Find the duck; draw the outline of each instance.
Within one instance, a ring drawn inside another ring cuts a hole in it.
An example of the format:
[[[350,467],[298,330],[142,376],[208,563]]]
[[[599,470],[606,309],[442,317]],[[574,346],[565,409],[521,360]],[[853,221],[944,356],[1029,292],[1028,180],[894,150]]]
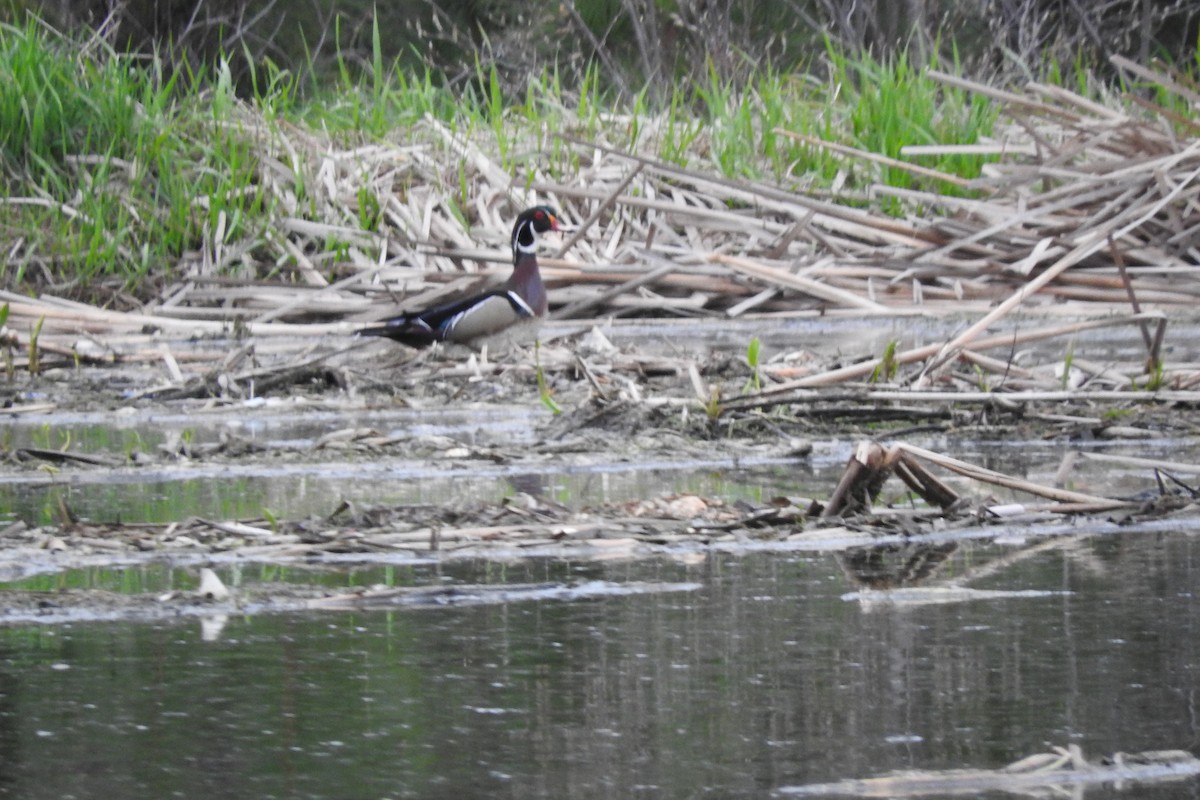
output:
[[[503,284],[487,292],[439,304],[423,310],[406,312],[355,332],[357,336],[384,337],[414,348],[424,348],[439,342],[465,345],[477,350],[495,340],[532,337],[548,309],[547,294],[540,274],[536,251],[538,234],[559,230],[559,214],[549,205],[536,205],[518,214],[512,233],[513,272]]]

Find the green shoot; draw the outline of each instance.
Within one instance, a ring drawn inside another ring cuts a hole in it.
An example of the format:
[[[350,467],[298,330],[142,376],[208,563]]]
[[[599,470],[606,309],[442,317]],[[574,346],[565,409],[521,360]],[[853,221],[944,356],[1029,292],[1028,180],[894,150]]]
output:
[[[705,406],[705,412],[710,422],[715,422],[719,417],[721,412],[720,395],[720,388],[713,384],[710,388],[710,393],[708,401]]]
[[[979,389],[980,391],[987,392],[991,391],[991,388],[988,373],[977,364],[974,364],[974,371]]]
[[[370,187],[365,175],[357,191],[357,201],[358,220],[360,228],[365,231],[376,231],[382,218],[382,210],[379,200]]]
[[[535,367],[536,382],[542,404],[555,415],[561,414],[563,410],[554,399],[545,379],[544,373],[540,364],[540,342],[535,341],[534,347]]]
[[[65,498],[61,492],[55,492],[56,511],[58,515],[60,528],[69,529],[79,520],[71,510],[67,503]]]
[[[1166,374],[1164,364],[1160,359],[1150,359],[1147,365],[1147,380],[1145,386],[1146,390],[1151,391],[1157,391],[1165,387],[1166,380],[1165,378]]]
[[[45,316],[40,316],[33,326],[31,330],[28,348],[28,370],[32,376],[40,374],[40,366],[38,341],[45,320]]]
[[[1064,355],[1063,368],[1059,387],[1063,390],[1069,389],[1071,376],[1071,371],[1073,367],[1073,361],[1074,341],[1070,341],[1068,345],[1067,349]]]
[[[124,445],[125,460],[131,462],[135,461],[135,456],[140,452],[144,452],[144,444],[140,435],[136,430],[132,430],[125,438]]]
[[[11,382],[15,375],[15,367],[11,340],[8,334],[4,330],[9,316],[10,310],[9,304],[5,303],[0,308],[0,339],[3,343],[3,354],[5,366],[5,372],[7,379]]]
[[[743,393],[751,390],[756,393],[761,391],[762,387],[760,364],[760,356],[761,344],[759,338],[757,336],[752,337],[747,347],[746,357],[747,363],[751,371],[751,375],[743,389]]]
[[[888,382],[894,379],[898,371],[898,362],[896,358],[897,341],[893,339],[889,341],[881,358],[873,370],[869,379],[870,383]]]

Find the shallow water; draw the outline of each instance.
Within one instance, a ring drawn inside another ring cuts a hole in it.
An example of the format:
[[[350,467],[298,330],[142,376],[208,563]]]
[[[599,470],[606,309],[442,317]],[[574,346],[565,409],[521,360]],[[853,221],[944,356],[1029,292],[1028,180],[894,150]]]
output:
[[[1195,746],[1200,733],[1200,600],[1200,542],[1193,531],[1072,539],[1028,553],[997,546],[963,545],[941,566],[933,581],[976,575],[974,589],[1025,592],[976,600],[874,596],[866,602],[836,555],[712,555],[700,562],[464,564],[451,568],[361,569],[328,577],[330,583],[492,583],[533,581],[694,582],[699,588],[685,591],[429,608],[230,617],[214,641],[204,641],[196,619],[156,624],[81,624],[0,629],[0,795],[15,797],[477,797],[618,798],[765,797],[774,789],[911,768],[995,767],[1054,745],[1078,744],[1089,754]],[[1200,784],[1193,779],[1155,787],[1090,787],[1092,797],[1200,798]]]
[[[693,493],[732,502],[744,498],[758,503],[774,497],[824,498],[832,491],[858,438],[817,440],[808,456],[756,455],[724,449],[718,440],[705,456],[652,456],[637,460],[618,455],[592,457],[574,464],[550,460],[498,464],[484,459],[438,461],[332,453],[318,461],[293,462],[261,459],[246,463],[199,462],[105,469],[67,468],[51,473],[25,470],[0,476],[0,523],[21,518],[32,524],[57,524],[64,504],[79,518],[99,523],[171,522],[193,516],[225,520],[271,517],[287,519],[329,515],[342,501],[387,505],[477,502],[496,503],[521,491],[575,508],[647,498],[673,493]],[[1127,442],[1065,443],[1039,440],[986,441],[909,436],[904,441],[948,453],[984,467],[1045,484],[1053,483],[1066,453],[1138,457],[1200,463],[1200,441],[1168,439]],[[1068,470],[1066,488],[1089,493],[1124,495],[1155,489],[1152,469],[1082,458]],[[896,482],[884,493],[884,501],[903,497],[906,488]],[[993,487],[991,494],[999,499],[1018,496]],[[967,493],[977,493],[974,487],[964,483]]]
[[[1092,758],[1116,752],[1200,747],[1200,604],[1200,543],[1194,523],[1159,521],[1130,532],[1093,536],[1074,522],[1043,540],[1044,531],[988,529],[1007,544],[907,545],[838,555],[780,548],[689,549],[646,561],[576,562],[560,557],[432,563],[388,561],[388,554],[289,566],[240,564],[232,553],[212,559],[230,587],[313,583],[335,592],[363,586],[550,586],[471,602],[453,594],[423,605],[348,612],[259,613],[150,622],[107,622],[80,613],[68,622],[0,627],[0,797],[92,797],[535,798],[758,798],[779,790],[906,769],[994,768],[1053,746],[1078,745]],[[717,440],[704,453],[632,460],[617,452],[531,463],[329,452],[292,459],[162,462],[140,467],[9,470],[0,475],[0,521],[58,522],[64,509],[97,522],[325,516],[343,500],[381,503],[497,502],[519,491],[543,495],[575,508],[687,491],[731,501],[829,496],[857,437],[817,439],[809,456],[755,455]],[[534,442],[541,408],[375,409],[347,413],[266,404],[203,414],[163,411],[27,416],[7,421],[4,448],[38,447],[123,456],[186,437],[200,445],[230,434],[269,448],[306,447],[330,431],[367,426],[389,435],[448,438],[470,447]],[[1061,472],[1070,489],[1105,494],[1135,493],[1155,485],[1147,468],[1087,459],[1088,455],[1126,455],[1200,463],[1197,440],[1162,438],[1132,443],[967,438],[957,433],[905,440],[1044,484]],[[2,589],[82,588],[149,595],[196,587],[197,560],[48,573]],[[857,327],[810,320],[788,326],[788,335],[836,350],[880,352],[891,337],[913,346],[953,334],[953,320]],[[1200,798],[1195,778],[1156,786],[1096,785],[1068,797]],[[1140,337],[1131,329],[1088,340],[1088,358],[1137,359]],[[720,324],[703,335],[736,351],[757,328]],[[620,335],[673,350],[668,328],[629,324]]]
[[[535,442],[550,416],[544,408],[478,404],[416,410],[399,407],[314,408],[290,399],[260,399],[245,405],[202,410],[187,406],[19,415],[0,423],[0,447],[6,450],[29,447],[104,455],[124,464],[132,451],[154,454],[153,464],[105,469],[49,464],[38,470],[0,470],[0,524],[17,517],[33,524],[58,523],[65,507],[80,518],[100,522],[168,522],[192,516],[226,519],[260,517],[296,518],[330,513],[342,500],[391,504],[496,501],[518,492],[535,493],[574,507],[650,497],[669,492],[691,492],[724,498],[825,497],[836,481],[858,436],[814,440],[812,455],[798,460],[776,453],[755,455],[715,439],[703,457],[620,452],[528,462],[444,457],[438,451],[423,459],[363,453],[307,450],[324,435],[351,428],[366,428],[412,441],[438,437],[474,448],[525,446]],[[797,350],[851,360],[882,352],[892,340],[904,349],[942,341],[960,331],[966,323],[949,318],[839,319],[830,317],[764,322],[755,320],[689,321],[685,338],[672,322],[618,321],[607,331],[612,341],[648,351],[741,354],[751,337],[762,337],[764,358]],[[1074,450],[1200,461],[1200,441],[1167,439],[1136,442],[1074,442],[971,439],[957,433],[904,440],[1034,480],[1049,478],[1058,469],[1064,453]],[[1072,353],[1101,363],[1139,361],[1144,347],[1138,330],[1128,326],[1083,332],[1072,338]],[[1081,463],[1072,472],[1078,490],[1135,492],[1148,488],[1147,471]],[[262,448],[267,454],[250,459],[172,460],[158,449],[177,450],[181,439],[198,446],[221,441],[226,436]],[[1020,363],[1061,359],[1062,340],[1049,340],[1010,354]],[[1047,319],[1012,320],[1004,328],[1016,331],[1048,324]],[[1192,329],[1176,324],[1168,341],[1187,341]],[[1170,359],[1191,360],[1192,354],[1170,349]],[[571,323],[556,323],[558,332],[576,329]],[[286,448],[298,448],[299,455],[279,455]]]

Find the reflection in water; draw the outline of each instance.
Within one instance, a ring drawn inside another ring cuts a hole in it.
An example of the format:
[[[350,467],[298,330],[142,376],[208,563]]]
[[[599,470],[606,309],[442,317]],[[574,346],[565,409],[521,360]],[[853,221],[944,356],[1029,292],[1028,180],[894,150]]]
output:
[[[229,619],[227,614],[216,614],[208,616],[202,617],[200,621],[200,629],[202,641],[209,642],[214,642],[220,639]]]
[[[1194,747],[1200,739],[1196,686],[1200,685],[1200,611],[1195,594],[1200,555],[1183,533],[1100,537],[1080,544],[1089,560],[1065,548],[1043,548],[1016,559],[1008,548],[964,546],[944,560],[938,577],[976,575],[975,589],[1039,593],[960,604],[879,607],[870,613],[840,597],[855,588],[834,556],[712,555],[700,564],[546,562],[447,566],[422,578],[449,584],[595,581],[697,582],[699,591],[435,608],[229,617],[218,641],[204,642],[195,620],[159,625],[114,624],[13,628],[0,631],[0,723],[8,797],[268,797],[761,798],[775,788],[878,775],[896,769],[994,768],[1054,744],[1077,744],[1090,754]]]
[[[847,577],[869,589],[890,589],[920,585],[934,573],[957,549],[957,542],[935,544],[927,543],[885,544],[876,546],[851,548],[837,556]]]
[[[19,653],[11,650],[6,646],[0,645],[0,677],[0,796],[20,796],[19,781],[12,767],[28,757],[22,750],[22,744],[19,726],[20,716],[17,712],[16,698],[20,691],[19,674],[11,665],[19,660]]]

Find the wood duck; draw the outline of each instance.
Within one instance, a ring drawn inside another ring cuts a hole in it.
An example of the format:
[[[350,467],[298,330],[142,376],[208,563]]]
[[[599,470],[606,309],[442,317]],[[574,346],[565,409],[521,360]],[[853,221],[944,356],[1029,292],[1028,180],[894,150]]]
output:
[[[527,209],[518,216],[512,232],[513,272],[503,285],[488,292],[438,305],[421,311],[408,312],[383,321],[380,325],[359,330],[356,335],[386,337],[415,348],[424,348],[438,341],[478,347],[492,339],[511,333],[517,328],[533,328],[547,312],[547,295],[540,275],[536,254],[537,234],[558,229],[558,213],[551,208],[543,205]]]

